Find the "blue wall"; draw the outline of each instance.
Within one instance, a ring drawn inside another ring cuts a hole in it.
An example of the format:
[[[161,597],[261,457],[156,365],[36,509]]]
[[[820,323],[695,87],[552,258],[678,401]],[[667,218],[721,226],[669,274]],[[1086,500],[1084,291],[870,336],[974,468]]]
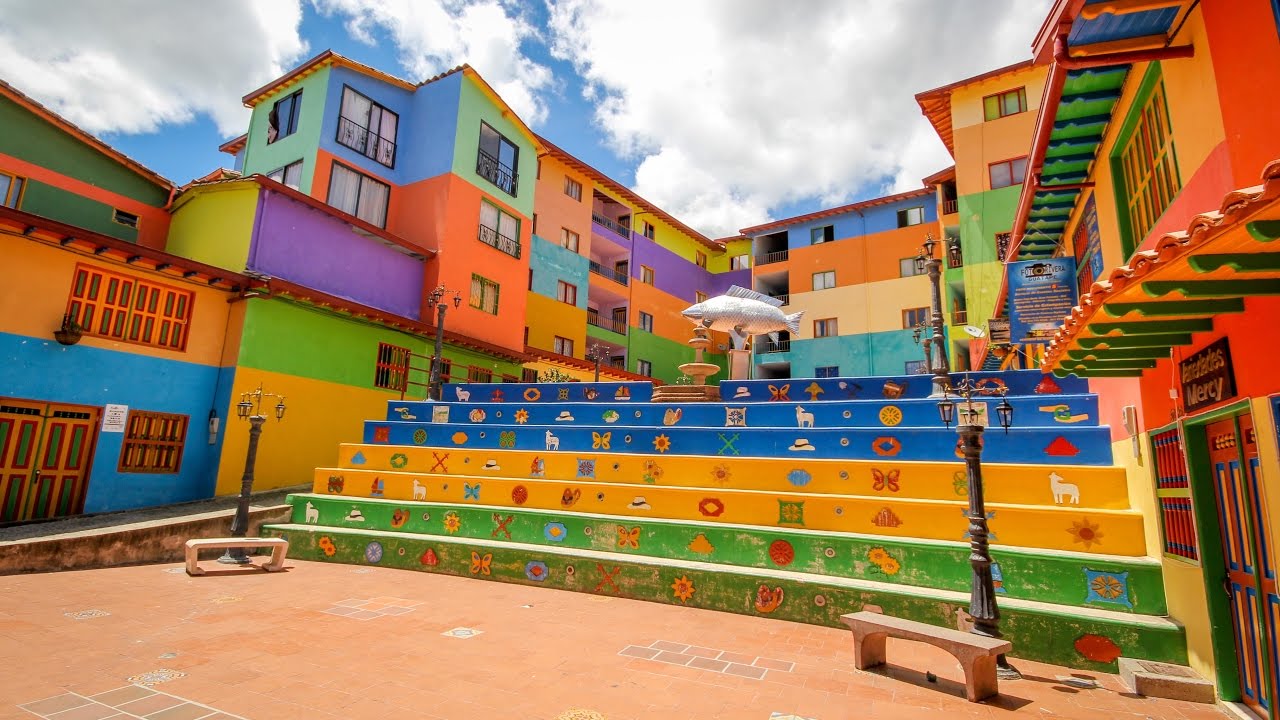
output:
[[[50,340],[0,332],[0,394],[30,400],[88,405],[124,404],[133,409],[189,415],[188,434],[179,474],[117,473],[124,434],[98,432],[84,509],[88,513],[135,508],[212,497],[222,437],[221,431],[215,445],[208,445],[207,421],[210,408],[226,408],[230,391],[229,373],[233,370],[80,345],[65,348]],[[225,377],[214,399],[220,375]]]
[[[811,229],[832,224],[836,241],[898,229],[897,211],[914,207],[923,207],[923,224],[937,223],[937,209],[933,197],[928,195],[919,197],[901,200],[891,203],[866,209],[860,214],[855,211],[798,224],[787,228],[788,249],[811,246]]]
[[[534,234],[532,242],[532,253],[530,259],[530,266],[532,270],[532,291],[552,299],[557,299],[558,286],[557,282],[561,280],[578,288],[576,306],[585,310],[587,306],[589,283],[589,259]]]
[[[790,377],[815,377],[815,367],[837,366],[840,377],[859,377],[881,375],[903,375],[906,370],[906,361],[923,360],[923,350],[913,342],[911,330],[896,330],[883,332],[810,339],[793,339],[790,344],[790,351],[785,353],[756,354],[754,363],[790,361]]]

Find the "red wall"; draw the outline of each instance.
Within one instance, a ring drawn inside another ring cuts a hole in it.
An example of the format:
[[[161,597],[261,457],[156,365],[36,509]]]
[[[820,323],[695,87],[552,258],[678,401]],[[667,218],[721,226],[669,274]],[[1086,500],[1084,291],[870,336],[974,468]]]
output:
[[[1235,186],[1244,187],[1256,184],[1265,163],[1280,157],[1280,104],[1274,96],[1280,86],[1280,34],[1270,3],[1263,0],[1229,1],[1212,1],[1201,3],[1214,69]]]

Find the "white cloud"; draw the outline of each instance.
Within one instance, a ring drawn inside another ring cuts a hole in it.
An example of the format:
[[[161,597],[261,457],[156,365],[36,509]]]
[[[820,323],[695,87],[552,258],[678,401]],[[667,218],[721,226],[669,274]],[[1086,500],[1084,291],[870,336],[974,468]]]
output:
[[[505,6],[497,0],[466,3],[455,0],[311,0],[321,14],[345,17],[347,30],[356,40],[373,45],[377,40],[376,33],[381,30],[389,35],[398,49],[400,63],[416,79],[421,80],[463,63],[471,64],[526,123],[537,126],[547,118],[547,105],[541,93],[552,87],[553,77],[549,69],[526,56],[520,48],[524,41],[536,41],[537,32],[515,5]]]
[[[635,190],[709,236],[727,235],[765,218],[772,210],[795,202],[828,205],[920,185],[920,178],[952,163],[943,146],[921,115],[913,94],[1029,57],[1029,46],[1052,0],[812,0],[801,4],[759,0],[650,0],[641,4],[600,0],[548,0],[553,56],[570,61],[587,84],[584,95],[597,103],[596,119],[612,149],[638,163]]]
[[[308,50],[298,33],[302,15],[298,0],[220,0],[216,2],[155,2],[148,0],[59,0],[55,2],[0,0],[0,77],[90,132],[148,133],[166,123],[185,123],[200,114],[209,114],[225,136],[242,133],[249,118],[240,101],[242,95],[281,74]]]

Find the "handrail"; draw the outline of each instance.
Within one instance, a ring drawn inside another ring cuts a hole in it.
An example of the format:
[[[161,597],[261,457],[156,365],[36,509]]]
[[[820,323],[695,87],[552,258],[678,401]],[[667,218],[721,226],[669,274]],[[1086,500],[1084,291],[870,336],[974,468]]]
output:
[[[629,284],[629,277],[625,274],[603,266],[595,261],[589,261],[589,270],[604,277],[608,278],[625,286]]]
[[[519,241],[511,238],[500,233],[496,229],[480,224],[478,231],[478,239],[482,242],[503,252],[516,258],[521,257],[521,247]]]
[[[587,320],[588,324],[608,330],[620,334],[625,335],[627,330],[626,322],[600,316],[598,313],[587,313]]]
[[[629,227],[596,213],[592,213],[592,218],[593,222],[606,228],[611,230],[616,234],[627,240],[631,240],[631,231]]]
[[[784,261],[788,259],[789,253],[788,249],[764,254],[755,258],[755,266],[774,263]]]
[[[482,149],[478,150],[476,170],[477,174],[487,179],[508,194],[516,197],[518,190],[518,178],[515,174],[514,169],[502,163],[494,157]]]

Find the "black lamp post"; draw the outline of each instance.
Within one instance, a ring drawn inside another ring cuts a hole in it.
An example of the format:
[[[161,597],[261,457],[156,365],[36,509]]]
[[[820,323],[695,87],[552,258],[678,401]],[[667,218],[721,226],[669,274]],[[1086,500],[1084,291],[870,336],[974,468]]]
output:
[[[286,410],[284,395],[264,392],[261,383],[255,391],[242,393],[241,400],[236,406],[237,416],[243,420],[248,420],[250,424],[249,437],[245,466],[236,512],[231,527],[231,536],[236,537],[245,537],[248,529],[249,520],[248,516],[250,497],[254,480],[254,471],[259,440],[266,417],[262,412],[262,403],[264,398],[273,397],[279,399],[274,408],[276,419],[281,421]],[[242,548],[231,548],[217,561],[227,564],[245,564],[251,562]]]
[[[446,296],[449,292],[453,293],[452,303],[455,308],[460,306],[462,299],[460,293],[456,291],[449,291],[444,285],[440,285],[431,292],[427,299],[428,307],[437,309],[437,318],[435,334],[435,350],[432,360],[428,391],[428,395],[432,400],[440,401],[442,392],[441,383],[442,356],[445,316],[448,305],[446,301]]]
[[[931,308],[930,323],[932,327],[932,340],[934,352],[930,369],[933,376],[933,391],[929,397],[940,397],[944,395],[949,382],[949,366],[943,332],[943,320],[941,304],[941,260],[934,257],[934,249],[938,244],[929,233],[915,261],[916,272],[927,272],[931,285]]]
[[[1000,638],[998,610],[991,567],[992,561],[989,550],[989,534],[985,506],[981,462],[983,425],[976,423],[977,415],[970,411],[975,387],[966,377],[956,388],[947,387],[938,407],[941,418],[948,428],[953,420],[957,403],[950,398],[950,391],[956,391],[962,399],[964,413],[962,422],[957,428],[965,461],[969,503],[967,516],[971,549],[970,562],[972,570],[971,597],[969,612],[973,619],[973,633],[985,637]],[[1006,434],[1012,422],[1013,409],[1001,389],[1001,401],[996,410],[999,421]],[[1018,679],[1022,677],[1002,653],[997,660],[997,676],[1003,679]]]

